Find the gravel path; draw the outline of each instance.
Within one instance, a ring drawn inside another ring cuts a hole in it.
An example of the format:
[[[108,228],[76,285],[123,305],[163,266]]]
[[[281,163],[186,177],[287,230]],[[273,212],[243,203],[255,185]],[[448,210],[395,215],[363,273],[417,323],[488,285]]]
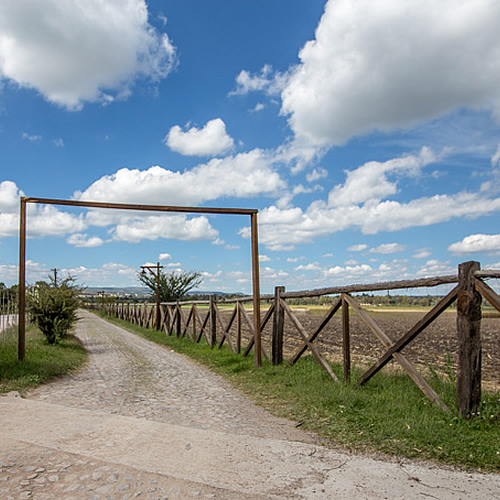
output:
[[[193,428],[290,440],[311,442],[312,436],[295,428],[292,422],[274,417],[250,402],[221,378],[174,351],[141,338],[105,321],[83,309],[80,313],[81,320],[77,324],[76,333],[90,353],[89,364],[85,369],[73,375],[38,388],[30,394],[29,398],[48,402],[146,419],[154,421],[185,426]]]

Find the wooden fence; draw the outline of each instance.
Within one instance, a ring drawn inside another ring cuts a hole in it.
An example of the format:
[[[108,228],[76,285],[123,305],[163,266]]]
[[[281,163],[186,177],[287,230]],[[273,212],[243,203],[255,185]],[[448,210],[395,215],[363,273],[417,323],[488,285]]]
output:
[[[7,289],[2,289],[0,292],[0,330],[2,340],[4,340],[6,332],[13,326],[17,325],[18,321],[17,306],[17,297],[13,294],[11,290]]]
[[[262,355],[275,364],[283,363],[284,326],[286,317],[298,333],[301,343],[288,360],[288,366],[294,365],[306,351],[310,351],[316,360],[334,382],[340,381],[317,346],[317,340],[336,313],[341,310],[342,336],[343,380],[349,383],[351,376],[351,338],[349,312],[351,308],[383,346],[384,353],[357,381],[361,386],[367,382],[391,360],[395,360],[429,399],[446,411],[451,411],[402,351],[450,306],[456,301],[457,313],[458,365],[457,370],[457,408],[460,415],[467,418],[478,411],[481,395],[481,345],[480,330],[482,297],[500,313],[500,297],[484,280],[488,278],[500,278],[500,271],[481,271],[478,262],[467,262],[459,265],[458,274],[414,280],[396,281],[365,285],[354,285],[298,292],[286,292],[285,287],[276,287],[274,295],[263,295],[260,300],[270,302],[267,311],[263,312],[260,327],[262,333],[269,323],[271,331],[271,354],[261,345]],[[200,342],[203,337],[209,345],[221,347],[226,343],[232,351],[247,356],[254,346],[254,324],[249,312],[243,305],[253,297],[243,297],[237,300],[216,302],[215,297],[211,297],[210,301],[163,303],[158,306],[146,304],[126,304],[120,303],[101,305],[109,314],[145,327],[153,328],[157,325],[167,335],[187,336],[194,342]],[[403,335],[395,340],[379,326],[373,317],[355,300],[354,293],[427,287],[432,287],[446,284],[455,285],[449,293],[444,297]],[[287,299],[324,296],[333,296],[331,306],[313,331],[308,331],[288,303]],[[221,308],[230,313],[226,322],[221,312]]]

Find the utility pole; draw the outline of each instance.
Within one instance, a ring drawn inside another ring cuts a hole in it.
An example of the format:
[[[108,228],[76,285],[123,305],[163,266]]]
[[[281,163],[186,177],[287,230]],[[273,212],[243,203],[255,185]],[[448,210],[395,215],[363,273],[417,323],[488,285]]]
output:
[[[149,266],[145,265],[141,267],[143,274],[147,269],[156,279],[156,330],[159,331],[160,329],[160,301],[159,292],[160,274],[160,270],[164,268],[162,267],[158,261],[156,266]],[[156,270],[156,273],[153,271]]]
[[[50,270],[54,272],[54,285],[57,289],[57,268],[54,268]]]

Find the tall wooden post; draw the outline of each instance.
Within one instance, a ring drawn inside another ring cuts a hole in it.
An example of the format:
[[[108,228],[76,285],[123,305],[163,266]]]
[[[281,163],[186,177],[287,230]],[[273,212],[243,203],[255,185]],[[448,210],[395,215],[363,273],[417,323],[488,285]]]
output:
[[[214,295],[210,295],[210,302],[209,307],[210,307],[209,311],[210,317],[210,344],[213,348],[216,344],[216,324],[215,297]]]
[[[177,300],[176,309],[176,327],[175,325],[176,331],[176,335],[177,337],[181,337],[182,333],[182,327],[181,316],[182,312],[179,300]]]
[[[254,331],[254,346],[255,364],[258,368],[262,364],[261,345],[260,318],[260,289],[259,266],[258,243],[258,233],[257,212],[251,214],[251,237],[252,259],[252,271],[253,293],[253,309]]]
[[[19,259],[19,275],[18,298],[18,360],[22,361],[25,357],[25,315],[26,271],[25,273],[26,265],[26,202],[24,197],[20,197],[20,214]]]
[[[281,294],[285,292],[285,286],[275,286],[274,307],[273,325],[272,334],[272,361],[273,365],[280,365],[283,361],[283,341],[284,319],[284,310],[281,306]]]
[[[345,384],[350,382],[351,368],[350,345],[350,336],[349,313],[349,305],[347,301],[343,295],[342,298],[342,321],[343,343],[343,358],[344,380]]]
[[[457,384],[457,408],[459,415],[465,418],[469,418],[478,412],[481,398],[481,339],[480,334],[481,312],[481,305],[482,297],[475,287],[475,278],[474,273],[480,269],[480,263],[473,261],[469,261],[459,265],[458,271],[459,285],[457,300],[457,332],[459,348],[458,353]]]
[[[156,291],[156,319],[155,326],[157,331],[161,330],[160,329],[160,320],[161,322],[160,313],[160,292],[159,288],[160,280],[160,264],[161,263],[157,262],[157,270]]]
[[[241,308],[242,306],[239,300],[236,302],[237,314],[236,319],[237,339],[237,353],[240,354],[241,350],[241,332],[242,334],[241,325]]]

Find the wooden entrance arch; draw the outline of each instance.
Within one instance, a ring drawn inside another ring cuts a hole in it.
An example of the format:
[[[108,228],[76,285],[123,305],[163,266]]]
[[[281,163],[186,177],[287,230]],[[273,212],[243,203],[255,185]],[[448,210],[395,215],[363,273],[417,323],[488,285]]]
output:
[[[260,305],[260,284],[259,280],[258,239],[257,209],[218,208],[167,206],[114,203],[66,200],[25,197],[20,197],[20,227],[19,242],[20,246],[19,261],[19,312],[18,335],[18,359],[23,360],[25,356],[25,309],[26,303],[25,299],[26,287],[26,232],[27,218],[26,207],[27,203],[38,204],[72,206],[79,207],[159,212],[215,214],[230,215],[249,215],[251,224],[251,247],[253,303],[254,343],[255,363],[257,367],[261,365]]]

